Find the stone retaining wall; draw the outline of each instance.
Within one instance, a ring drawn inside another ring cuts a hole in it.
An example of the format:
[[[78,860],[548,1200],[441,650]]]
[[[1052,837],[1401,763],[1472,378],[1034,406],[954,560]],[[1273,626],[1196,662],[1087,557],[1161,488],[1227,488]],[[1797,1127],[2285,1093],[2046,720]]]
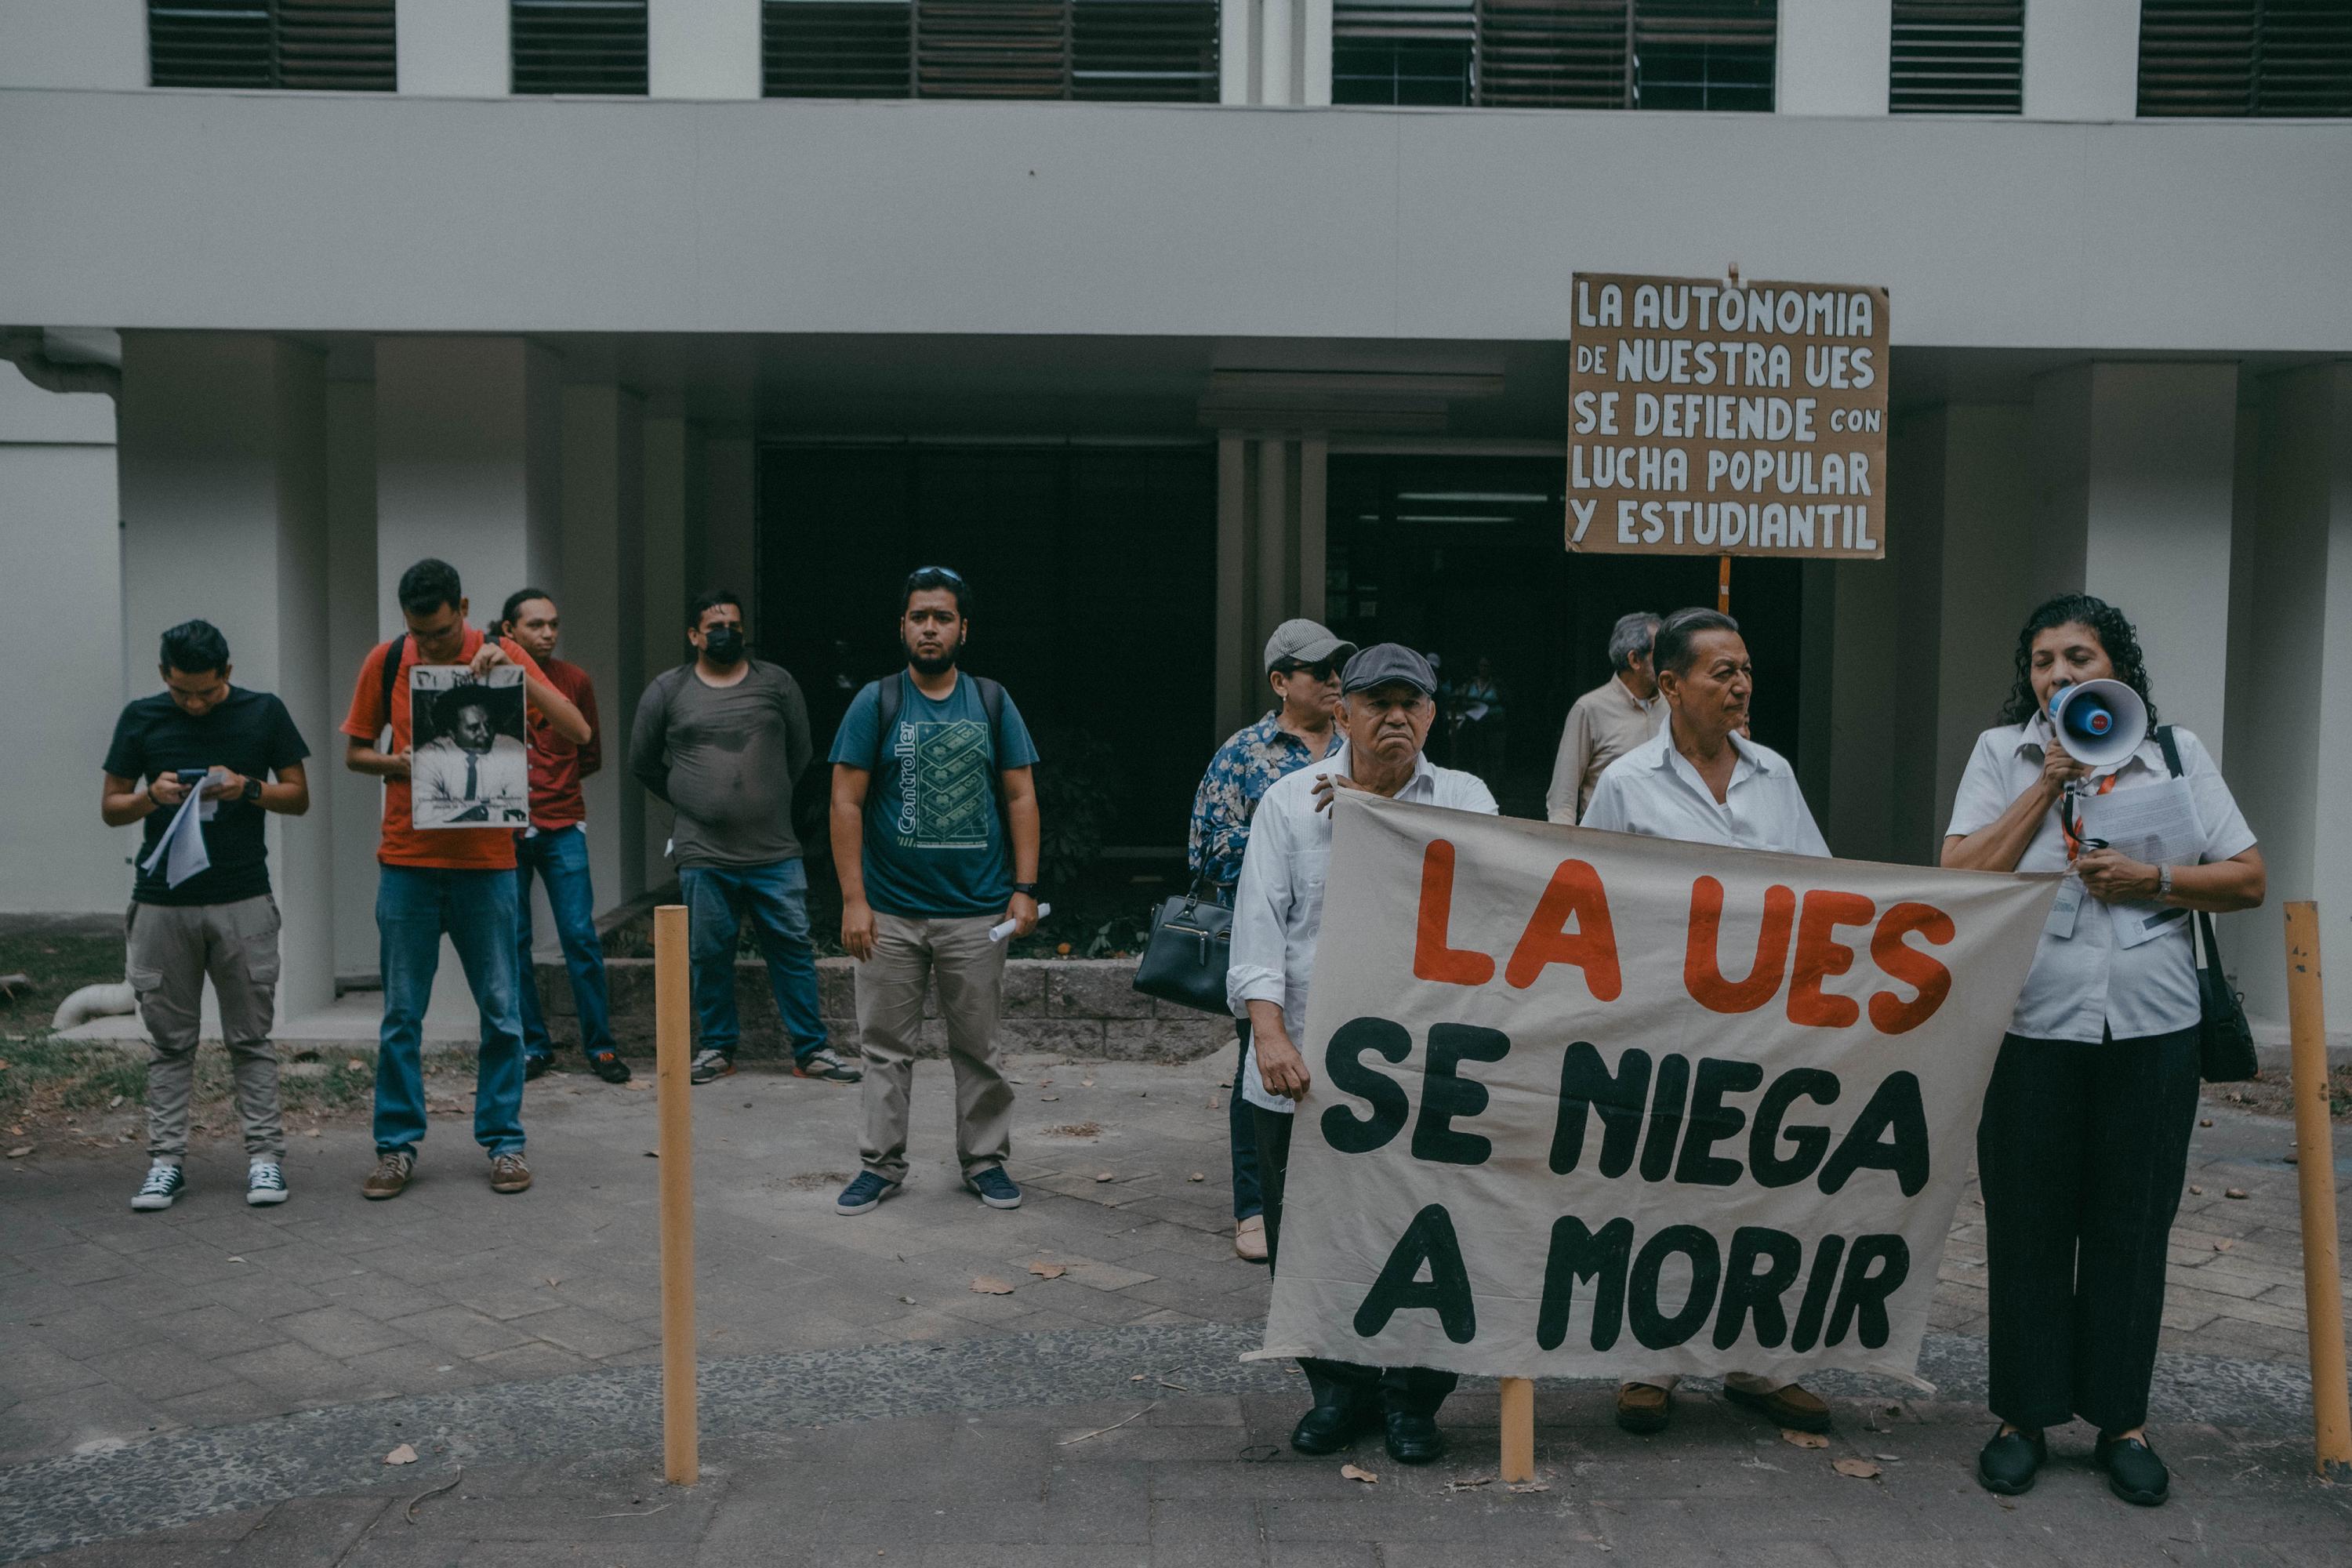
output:
[[[1154,1000],[1133,991],[1133,960],[1012,960],[1007,965],[1005,1014],[998,1037],[1004,1049],[1053,1052],[1074,1058],[1165,1062],[1189,1060],[1234,1045],[1232,1020]],[[654,964],[651,959],[607,960],[615,1034],[626,1054],[650,1053],[654,1039]],[[741,1058],[780,1060],[787,1051],[762,962],[749,958],[737,963],[737,996],[742,1031]],[[856,1032],[851,961],[836,957],[817,962],[821,1009],[836,1047],[853,1056]],[[567,1046],[577,1045],[575,1008],[562,963],[536,965],[540,993],[551,1034]],[[946,1054],[935,993],[927,997],[920,1055],[934,1058]]]

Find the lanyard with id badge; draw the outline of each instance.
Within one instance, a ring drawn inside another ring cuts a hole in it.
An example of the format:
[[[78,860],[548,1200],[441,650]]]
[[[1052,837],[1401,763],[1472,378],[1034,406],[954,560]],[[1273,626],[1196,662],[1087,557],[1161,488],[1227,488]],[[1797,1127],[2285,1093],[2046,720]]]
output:
[[[2114,773],[2102,778],[2097,791],[2078,808],[2074,792],[2061,798],[2061,821],[2070,865],[2086,849],[2112,848],[2130,858],[2156,866],[2196,864],[2201,856],[2205,838],[2187,782],[2177,774],[2116,795]],[[2137,902],[2112,905],[2117,946],[2131,949],[2165,934],[2187,918],[2187,910]],[[2063,884],[2044,930],[2062,940],[2072,936],[2086,891],[2078,875],[2070,874]]]

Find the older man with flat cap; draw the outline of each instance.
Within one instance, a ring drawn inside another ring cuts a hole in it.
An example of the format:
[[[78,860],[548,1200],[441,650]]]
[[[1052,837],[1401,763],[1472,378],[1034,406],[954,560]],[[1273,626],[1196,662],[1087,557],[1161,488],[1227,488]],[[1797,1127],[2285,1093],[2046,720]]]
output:
[[[1310,1073],[1291,1033],[1303,1025],[1318,935],[1331,835],[1329,804],[1337,789],[1360,789],[1393,798],[1495,816],[1498,807],[1485,784],[1472,773],[1433,766],[1423,752],[1435,712],[1436,677],[1423,656],[1399,645],[1382,643],[1349,658],[1340,676],[1340,742],[1318,766],[1293,773],[1267,788],[1258,805],[1237,887],[1228,993],[1235,1016],[1246,1016],[1255,1037],[1242,1083],[1255,1122],[1270,1265],[1278,1268],[1285,1180],[1296,1100],[1311,1084]],[[1424,1368],[1381,1368],[1302,1357],[1315,1404],[1293,1431],[1292,1447],[1306,1455],[1329,1454],[1349,1447],[1361,1430],[1383,1425],[1388,1454],[1401,1464],[1430,1463],[1444,1452],[1434,1415],[1456,1382],[1454,1374]]]
[[[1230,908],[1239,880],[1253,817],[1266,789],[1291,773],[1323,759],[1334,743],[1341,666],[1359,650],[1312,619],[1296,618],[1278,626],[1264,649],[1265,675],[1278,706],[1235,733],[1216,752],[1195,795],[1187,853],[1196,885]],[[1266,1261],[1262,1192],[1252,1116],[1240,1089],[1250,1050],[1251,1023],[1241,1016],[1234,1021],[1239,1046],[1234,1089],[1229,1099],[1229,1140],[1236,1254],[1248,1262]]]

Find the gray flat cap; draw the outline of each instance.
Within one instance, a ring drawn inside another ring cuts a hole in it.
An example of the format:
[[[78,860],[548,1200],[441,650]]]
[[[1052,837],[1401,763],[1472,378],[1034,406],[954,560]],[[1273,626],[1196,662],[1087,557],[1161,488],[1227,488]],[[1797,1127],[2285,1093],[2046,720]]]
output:
[[[1323,662],[1342,663],[1357,655],[1357,646],[1341,639],[1320,624],[1307,618],[1295,618],[1279,625],[1265,646],[1264,668],[1270,671],[1287,660],[1308,666]]]
[[[1341,691],[1344,696],[1393,682],[1412,685],[1426,695],[1433,696],[1437,689],[1437,679],[1428,661],[1419,652],[1399,644],[1384,643],[1362,650],[1349,659],[1341,675]]]

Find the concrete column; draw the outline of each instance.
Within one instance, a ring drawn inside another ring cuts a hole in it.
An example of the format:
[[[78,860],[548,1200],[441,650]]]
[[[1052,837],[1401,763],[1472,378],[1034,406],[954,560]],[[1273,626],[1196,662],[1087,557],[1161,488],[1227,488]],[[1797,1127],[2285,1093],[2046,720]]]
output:
[[[684,656],[683,612],[688,598],[687,566],[688,525],[698,445],[686,420],[672,411],[647,416],[644,425],[645,478],[642,582],[644,610],[640,620],[639,670],[626,700],[631,717],[646,683],[680,662]],[[663,852],[674,820],[669,806],[632,784],[623,790],[624,804],[633,803],[640,816],[636,831],[642,847],[630,897],[671,881],[674,872]],[[615,721],[616,740],[625,733],[624,725]],[[625,756],[615,759],[615,766],[625,766]]]
[[[1780,113],[1823,116],[1883,115],[1888,111],[1891,61],[1892,0],[1781,0],[1779,12],[1777,110]]]
[[[10,0],[0,7],[0,88],[37,88],[97,90],[134,90],[147,87],[146,6],[139,0]]]
[[[134,657],[168,626],[200,616],[224,631],[238,685],[278,693],[313,751],[308,770],[322,784],[341,751],[334,731],[348,691],[328,668],[326,423],[322,357],[312,350],[259,334],[126,334],[120,448],[124,620]],[[308,816],[269,817],[272,880],[284,918],[278,1011],[282,1020],[317,1010],[333,999],[333,789],[315,786]],[[152,679],[152,653],[136,686],[143,690]]]
[[[366,381],[331,381],[326,385],[328,666],[331,693],[339,689],[346,712],[362,662],[371,648],[400,628],[384,621],[379,602],[373,384]],[[344,737],[331,733],[323,745],[314,741],[322,759],[313,769],[314,797],[323,786],[331,797],[337,829],[333,841],[335,971],[340,980],[376,976],[381,957],[373,915],[378,832],[382,816],[383,784],[379,779],[352,773],[341,764]]]
[[[2140,0],[2065,0],[2060,4],[2028,4],[2024,12],[2022,115],[2030,120],[2118,121],[2136,118]]]
[[[562,626],[560,655],[589,671],[599,700],[603,767],[585,783],[591,867],[600,910],[625,900],[628,860],[642,861],[642,843],[630,841],[626,829],[643,815],[623,810],[623,796],[639,793],[627,783],[627,731],[643,667],[645,469],[643,402],[635,394],[608,383],[564,388],[563,579],[559,587]]]
[[[0,820],[0,912],[121,912],[131,878],[123,863],[137,839],[100,821],[96,782],[120,707],[128,694],[153,689],[154,638],[151,632],[129,638],[129,657],[113,657],[122,645],[115,401],[100,394],[55,395],[32,386],[10,363],[0,363],[0,580],[8,585],[9,611],[0,617],[0,662],[39,733],[0,748],[0,797],[15,805]]]
[[[511,85],[509,5],[503,0],[395,0],[397,89],[404,93],[424,96],[480,98],[507,96]]]
[[[649,95],[656,99],[756,99],[761,96],[761,0],[650,0],[647,11]]]
[[[2320,903],[2324,952],[2340,977],[2352,961],[2352,817],[2341,804],[2352,791],[2352,732],[2338,717],[2352,710],[2352,362],[2340,361],[2275,374],[2261,384],[2255,490],[2241,538],[2240,558],[2252,577],[2243,603],[2256,657],[2230,669],[2232,742],[2225,774],[2262,847],[2270,872],[2267,906],[2221,921],[2225,961],[2257,1022],[2284,1026],[2285,1008],[2280,903],[2312,898]],[[2330,1032],[2352,1031],[2352,987],[2340,980],[2328,990]]]
[[[1217,714],[1225,733],[1263,711],[1263,647],[1276,625],[1297,616],[1319,618],[1325,613],[1325,519],[1328,441],[1321,434],[1223,432],[1219,441]]]
[[[2224,757],[2226,640],[2221,634],[2229,603],[2238,372],[2229,363],[2095,363],[2052,373],[2036,383],[2033,472],[2037,492],[2034,563],[2048,594],[2078,587],[2121,607],[2138,630],[2160,716],[2194,730],[2218,760]]]
[[[1221,12],[1221,102],[1239,105],[1328,106],[1331,100],[1332,0],[1225,0]]]

